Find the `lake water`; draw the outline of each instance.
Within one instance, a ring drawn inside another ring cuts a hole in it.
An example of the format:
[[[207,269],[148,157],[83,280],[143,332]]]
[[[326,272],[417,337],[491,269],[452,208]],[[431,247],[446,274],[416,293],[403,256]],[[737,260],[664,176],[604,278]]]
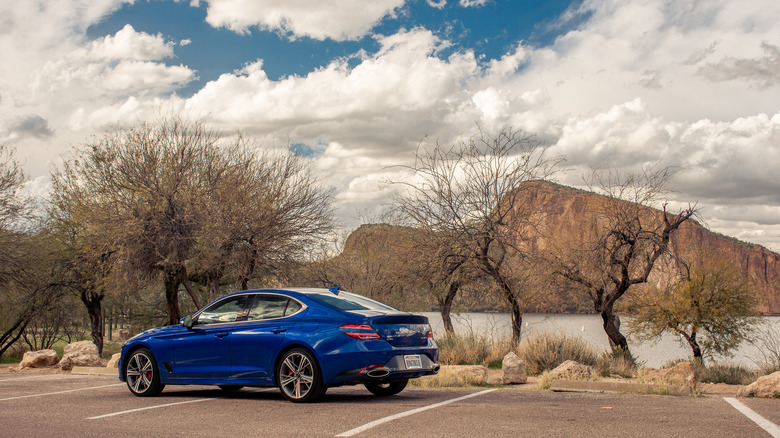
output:
[[[524,314],[523,322],[522,340],[534,332],[562,332],[572,336],[578,336],[595,347],[599,351],[609,350],[608,338],[603,329],[601,317],[597,315],[565,314]],[[672,334],[665,334],[662,338],[655,342],[639,342],[627,335],[629,347],[633,355],[647,366],[658,368],[669,360],[691,357],[691,350],[687,343],[682,344],[679,336]],[[499,339],[510,337],[510,317],[508,313],[462,313],[452,315],[453,323],[456,333],[462,335],[474,334]],[[763,360],[757,346],[745,342],[735,352],[732,358],[715,358],[719,361],[737,363],[750,367],[754,367]],[[445,332],[440,314],[436,312],[421,313],[428,317],[436,336],[441,336]],[[772,325],[776,330],[780,330],[780,316],[762,317],[763,322]],[[625,324],[627,317],[623,317],[622,334],[629,335]]]

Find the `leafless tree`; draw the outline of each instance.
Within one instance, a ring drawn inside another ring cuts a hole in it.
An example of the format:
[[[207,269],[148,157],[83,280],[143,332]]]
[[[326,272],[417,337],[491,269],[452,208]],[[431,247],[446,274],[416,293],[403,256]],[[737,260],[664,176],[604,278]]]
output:
[[[451,316],[453,306],[455,299],[462,287],[480,276],[479,270],[475,269],[465,248],[458,245],[453,240],[442,234],[433,235],[422,230],[417,230],[414,245],[407,259],[407,266],[405,270],[408,282],[414,285],[416,289],[424,291],[429,296],[435,299],[442,319],[445,332],[449,335],[455,334]]]
[[[266,263],[275,256],[296,254],[307,242],[330,227],[330,192],[317,183],[303,160],[290,154],[262,153],[242,136],[225,138],[201,121],[194,121],[173,115],[163,116],[151,122],[140,122],[131,129],[116,129],[87,143],[83,149],[54,173],[55,189],[54,198],[62,198],[61,219],[91,233],[91,264],[115,261],[110,269],[163,279],[169,324],[177,324],[181,316],[178,294],[182,284],[197,308],[201,307],[200,298],[189,278],[205,279],[210,298],[216,298],[223,278],[230,273],[244,289],[258,265]],[[108,272],[106,263],[95,274]]]
[[[45,251],[31,226],[34,224],[32,215],[34,200],[21,193],[26,177],[12,150],[0,145],[0,249],[0,321],[0,355],[19,340],[32,320],[45,311],[47,302],[54,297],[54,290],[46,286],[43,258]]]
[[[331,217],[330,190],[322,185],[311,172],[306,161],[289,153],[261,152],[244,145],[232,152],[229,165],[221,167],[218,177],[210,176],[208,180],[209,191],[204,200],[205,219],[196,244],[196,267],[204,271],[208,279],[210,301],[219,296],[219,287],[226,274],[236,279],[239,288],[245,291],[258,268],[278,265],[298,257],[317,240],[330,231],[332,226]]]
[[[441,146],[438,142],[429,150],[421,146],[415,156],[415,164],[403,167],[415,175],[410,181],[393,181],[407,188],[396,200],[397,208],[411,224],[433,235],[447,236],[451,243],[449,254],[440,254],[442,263],[465,256],[478,269],[494,282],[511,314],[512,342],[519,345],[524,309],[532,298],[530,291],[524,288],[523,272],[517,268],[526,254],[520,244],[536,232],[533,220],[534,206],[520,195],[528,181],[549,178],[561,158],[545,158],[540,140],[522,131],[506,128],[494,136],[482,132],[451,147]]]
[[[14,151],[0,144],[0,247],[5,248],[0,253],[0,284],[11,280],[18,275],[25,265],[24,254],[9,249],[20,246],[22,240],[27,238],[24,225],[31,212],[33,200],[21,194],[26,177],[19,162],[14,158]]]
[[[607,198],[597,212],[589,242],[577,242],[578,247],[560,248],[555,256],[559,275],[571,284],[582,289],[592,300],[595,311],[601,315],[604,329],[615,350],[630,353],[625,336],[619,331],[619,321],[614,309],[616,303],[633,287],[646,283],[656,263],[661,257],[670,256],[669,243],[674,232],[686,221],[696,214],[698,208],[690,205],[674,214],[667,211],[666,187],[674,172],[672,168],[648,168],[638,173],[623,173],[612,167],[605,171],[594,171],[589,183]]]

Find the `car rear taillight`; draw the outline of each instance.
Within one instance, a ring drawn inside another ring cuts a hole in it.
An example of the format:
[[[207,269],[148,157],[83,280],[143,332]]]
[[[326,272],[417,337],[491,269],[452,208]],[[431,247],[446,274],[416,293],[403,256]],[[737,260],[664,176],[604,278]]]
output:
[[[427,335],[428,338],[433,338],[433,333],[432,328],[430,324],[428,324],[428,328]]]
[[[344,324],[338,328],[345,334],[353,338],[364,340],[371,339],[379,339],[380,335],[368,324]]]

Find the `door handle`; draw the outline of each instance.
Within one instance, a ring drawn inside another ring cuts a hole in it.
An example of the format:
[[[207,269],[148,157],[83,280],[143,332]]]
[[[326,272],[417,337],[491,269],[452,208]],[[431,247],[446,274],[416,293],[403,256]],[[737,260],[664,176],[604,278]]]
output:
[[[287,328],[275,328],[277,329],[272,329],[271,332],[275,334],[279,334],[287,331]]]
[[[221,333],[216,333],[215,336],[219,338],[222,338],[230,334],[228,333],[230,332],[219,332]]]

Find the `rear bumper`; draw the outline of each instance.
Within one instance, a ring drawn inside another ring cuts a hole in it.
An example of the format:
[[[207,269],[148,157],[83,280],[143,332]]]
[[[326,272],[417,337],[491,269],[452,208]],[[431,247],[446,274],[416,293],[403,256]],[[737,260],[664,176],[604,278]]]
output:
[[[399,354],[394,356],[384,364],[379,364],[357,369],[349,370],[338,375],[333,383],[339,385],[357,384],[371,382],[386,382],[395,380],[415,378],[438,373],[440,367],[438,363],[433,360],[426,354],[416,354],[413,356],[419,356],[421,366],[409,368],[405,357],[410,355]]]

